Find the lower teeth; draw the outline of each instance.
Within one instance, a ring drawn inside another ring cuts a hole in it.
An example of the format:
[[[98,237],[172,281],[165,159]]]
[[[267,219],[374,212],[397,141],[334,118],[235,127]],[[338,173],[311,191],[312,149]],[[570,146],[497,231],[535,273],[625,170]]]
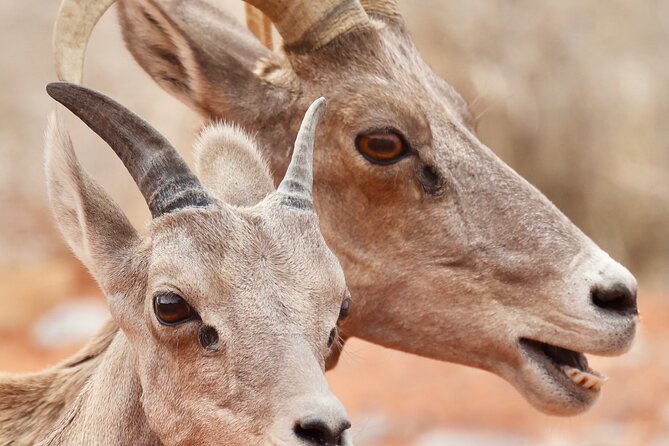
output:
[[[561,368],[564,373],[576,384],[587,389],[600,389],[608,379],[607,377],[598,375],[590,372],[585,372],[579,369],[566,365],[562,365]]]

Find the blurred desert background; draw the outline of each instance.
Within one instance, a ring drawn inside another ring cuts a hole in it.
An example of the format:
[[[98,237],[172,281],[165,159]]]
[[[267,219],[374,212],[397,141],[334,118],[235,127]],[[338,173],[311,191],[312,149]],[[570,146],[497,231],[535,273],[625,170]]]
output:
[[[669,445],[669,124],[669,0],[428,0],[400,2],[409,27],[424,58],[468,100],[479,119],[478,132],[483,142],[548,196],[595,241],[637,275],[642,323],[634,349],[622,358],[591,358],[591,363],[610,378],[599,403],[588,413],[574,418],[555,418],[536,413],[507,383],[487,373],[399,353],[354,340],[348,344],[338,367],[328,376],[352,416],[356,445],[473,445]],[[68,251],[54,227],[47,204],[42,165],[42,136],[47,116],[53,105],[43,90],[47,82],[55,80],[51,52],[51,32],[59,0],[5,0],[0,3],[0,267],[0,371],[38,370],[73,352],[108,315],[96,285]],[[190,157],[190,146],[201,123],[196,115],[156,86],[124,49],[113,9],[94,31],[88,52],[84,83],[105,92],[149,120]],[[69,126],[83,164],[119,202],[140,229],[150,216],[132,181],[109,149],[82,125],[70,119]],[[232,14],[242,19],[241,1],[221,1]]]

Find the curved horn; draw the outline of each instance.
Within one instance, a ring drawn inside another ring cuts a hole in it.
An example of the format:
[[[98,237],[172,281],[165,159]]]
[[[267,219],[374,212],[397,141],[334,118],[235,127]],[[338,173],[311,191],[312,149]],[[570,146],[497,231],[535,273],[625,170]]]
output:
[[[282,194],[285,198],[282,202],[287,205],[301,209],[309,210],[313,209],[312,189],[313,185],[313,153],[316,129],[325,108],[325,100],[322,96],[311,104],[304,117],[297,136],[291,161],[284,177],[277,189],[278,193]]]
[[[147,203],[153,218],[187,207],[204,207],[210,205],[212,201],[195,176],[171,144],[144,120],[113,100],[93,90],[70,83],[50,83],[47,87],[48,94],[71,111],[110,145],[127,169],[138,186]]]
[[[83,65],[87,44],[91,33],[97,22],[116,0],[100,0],[96,1],[84,0],[63,0],[58,12],[54,29],[53,42],[53,47],[57,75],[60,80],[76,83],[81,83],[83,74]]]
[[[297,52],[307,52],[321,48],[337,37],[350,31],[360,28],[370,26],[369,19],[361,5],[357,0],[244,0],[248,3],[256,7],[269,17],[282,37],[286,48],[290,51]]]
[[[401,21],[401,16],[398,5],[396,0],[360,0],[361,5],[369,16],[373,16],[390,21]]]
[[[285,46],[288,50],[295,52],[308,52],[322,47],[337,37],[350,31],[370,26],[368,17],[360,3],[356,0],[244,0],[249,4],[259,9],[270,18],[283,38]],[[61,80],[80,84],[83,76],[83,65],[87,43],[91,33],[99,19],[111,6],[116,0],[63,0],[58,13],[54,30],[53,43],[57,76]],[[372,2],[365,3],[382,3],[382,1]]]

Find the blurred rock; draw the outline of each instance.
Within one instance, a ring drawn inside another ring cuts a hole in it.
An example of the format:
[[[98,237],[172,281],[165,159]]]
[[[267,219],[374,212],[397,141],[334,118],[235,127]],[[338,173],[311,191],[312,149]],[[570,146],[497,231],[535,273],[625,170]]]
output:
[[[372,444],[382,444],[382,440],[392,433],[392,420],[386,415],[382,413],[366,413],[361,415],[360,415],[351,429],[352,434],[355,444],[361,445]]]
[[[32,338],[39,347],[48,349],[83,344],[100,329],[110,316],[108,309],[103,302],[91,299],[78,299],[62,303],[41,316],[34,325],[32,331]]]
[[[525,438],[497,433],[487,433],[471,431],[460,431],[444,429],[430,432],[419,438],[414,444],[414,446],[446,446],[450,445],[465,446],[527,446],[534,445],[537,443]]]

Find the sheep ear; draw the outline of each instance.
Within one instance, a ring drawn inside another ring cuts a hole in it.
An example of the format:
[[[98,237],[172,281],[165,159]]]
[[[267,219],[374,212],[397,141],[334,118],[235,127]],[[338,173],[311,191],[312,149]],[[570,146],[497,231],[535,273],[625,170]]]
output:
[[[267,81],[260,78],[255,71],[261,60],[275,59],[275,55],[261,44],[249,31],[229,16],[213,2],[198,0],[158,2],[154,0],[120,0],[118,4],[119,19],[127,48],[146,72],[163,88],[203,115],[239,119],[240,112],[246,110],[249,102],[267,103],[276,91]]]
[[[122,211],[105,192],[81,167],[74,152],[71,141],[55,112],[49,119],[45,136],[45,167],[50,205],[58,226],[67,243],[75,254],[87,267],[106,292],[113,292],[116,284],[122,282],[124,265],[134,247],[140,243],[140,238],[136,231]]]
[[[251,206],[258,203],[274,190],[273,182],[266,163],[261,156],[250,136],[237,127],[231,125],[215,124],[207,127],[203,130],[194,146],[196,172],[206,189],[218,198],[226,203],[238,206]]]

